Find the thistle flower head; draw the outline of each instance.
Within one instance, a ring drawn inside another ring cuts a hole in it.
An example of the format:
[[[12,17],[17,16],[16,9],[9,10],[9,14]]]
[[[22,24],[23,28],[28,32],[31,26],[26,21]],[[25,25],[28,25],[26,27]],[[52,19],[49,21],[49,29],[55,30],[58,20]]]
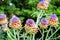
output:
[[[41,1],[38,3],[43,4],[45,4],[47,7],[47,3],[45,1]]]
[[[20,19],[14,15],[10,20],[10,22],[19,22]]]
[[[0,24],[3,24],[8,23],[7,19],[5,14],[0,14]]]
[[[42,0],[40,1],[50,2],[50,0]]]
[[[26,32],[30,34],[36,34],[38,31],[38,26],[37,28],[33,19],[27,19],[26,21],[25,28]]]
[[[57,15],[55,14],[53,14],[49,16],[51,17],[49,18],[54,19],[58,19]]]
[[[15,16],[13,16],[10,20],[9,26],[14,29],[18,29],[22,27],[22,26],[21,22],[19,18]]]
[[[35,26],[35,23],[33,19],[27,19],[26,22],[27,25],[31,26]]]
[[[2,19],[6,18],[6,15],[4,14],[0,14],[0,19]]]
[[[56,14],[52,14],[51,16],[50,14],[49,23],[50,25],[55,26],[58,24],[58,18]]]
[[[42,29],[46,29],[47,28],[49,23],[47,19],[46,18],[42,18],[41,21],[40,26]]]
[[[48,4],[44,1],[40,1],[37,6],[37,8],[46,9],[48,9]]]
[[[41,21],[42,24],[48,24],[48,20],[46,18],[42,18]]]

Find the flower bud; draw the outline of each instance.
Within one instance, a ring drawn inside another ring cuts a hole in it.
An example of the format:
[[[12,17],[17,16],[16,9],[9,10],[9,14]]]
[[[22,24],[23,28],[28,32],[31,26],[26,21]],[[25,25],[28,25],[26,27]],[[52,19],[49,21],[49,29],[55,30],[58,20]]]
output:
[[[0,14],[0,24],[4,24],[8,23],[7,19],[5,14]]]
[[[27,19],[26,21],[25,28],[26,32],[30,34],[36,34],[38,31],[38,26],[37,28],[33,19]]]
[[[49,23],[51,25],[56,26],[58,23],[58,18],[56,14],[52,14],[51,16],[50,14]]]
[[[47,28],[49,23],[47,19],[46,18],[42,18],[41,21],[40,25],[39,23],[40,27],[40,28],[45,29]]]
[[[37,6],[37,8],[44,9],[42,10],[47,10],[48,8],[48,4],[44,1],[40,1]]]
[[[18,29],[22,27],[22,24],[19,18],[15,16],[13,16],[10,20],[9,26],[14,29]]]

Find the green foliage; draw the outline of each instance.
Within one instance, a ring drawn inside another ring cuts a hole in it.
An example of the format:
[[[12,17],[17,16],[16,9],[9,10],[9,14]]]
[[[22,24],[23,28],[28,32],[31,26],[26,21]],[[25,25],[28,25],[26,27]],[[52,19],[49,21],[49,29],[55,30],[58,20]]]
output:
[[[0,29],[0,40],[5,40],[5,35],[1,28]]]
[[[60,0],[51,0],[51,4],[53,4],[58,7],[60,6]]]
[[[0,6],[0,13],[4,13],[4,7],[2,6]]]

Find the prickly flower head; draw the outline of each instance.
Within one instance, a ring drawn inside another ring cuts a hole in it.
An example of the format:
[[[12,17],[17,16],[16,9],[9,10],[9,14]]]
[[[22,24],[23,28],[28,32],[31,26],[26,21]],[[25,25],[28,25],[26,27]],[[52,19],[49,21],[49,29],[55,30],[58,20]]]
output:
[[[42,0],[40,1],[45,1],[47,4],[51,1],[49,0]]]
[[[49,23],[47,18],[42,18],[41,21],[40,25],[39,23],[40,27],[40,28],[45,29],[47,28]]]
[[[48,4],[44,1],[40,1],[37,6],[37,8],[43,9],[46,10],[48,9]]]
[[[33,19],[27,19],[26,22],[27,25],[31,26],[35,26],[35,23]]]
[[[5,14],[0,14],[0,24],[6,24],[8,22]]]
[[[27,19],[26,21],[25,28],[26,32],[30,34],[36,34],[38,32],[38,28],[37,28],[33,19]]]
[[[21,28],[22,25],[20,19],[14,15],[10,20],[9,26],[14,29],[18,29]]]
[[[58,18],[56,14],[51,14],[49,20],[49,24],[52,25],[57,25],[58,23]]]

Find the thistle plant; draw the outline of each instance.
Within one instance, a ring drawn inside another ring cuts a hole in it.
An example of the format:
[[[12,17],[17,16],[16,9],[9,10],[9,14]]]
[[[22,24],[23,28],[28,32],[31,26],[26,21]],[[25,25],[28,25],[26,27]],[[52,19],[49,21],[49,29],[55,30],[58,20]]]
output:
[[[22,27],[22,24],[19,18],[15,16],[13,16],[10,20],[9,26],[14,29],[18,29]]]
[[[35,35],[38,31],[38,28],[35,23],[33,19],[27,19],[26,21],[25,28],[26,32],[30,34],[31,35],[33,35],[33,39],[29,39],[31,40],[35,40]]]
[[[0,24],[3,31],[6,32],[7,30],[7,26],[8,22],[7,18],[5,14],[0,14]]]
[[[0,14],[0,24],[4,24],[8,23],[7,19],[5,14]]]
[[[40,27],[40,28],[45,29],[47,28],[49,23],[48,19],[44,18],[42,18],[41,21],[40,25],[39,23]]]
[[[50,14],[49,23],[51,25],[56,26],[58,23],[58,18],[56,14],[52,14],[51,16]]]
[[[36,14],[35,15],[36,15],[36,18],[34,19],[33,18],[27,18],[27,20],[24,20],[24,22],[21,21],[21,18],[19,18],[21,15],[17,16],[17,14],[14,15],[12,14],[12,16],[11,19],[8,20],[8,18],[7,17],[6,14],[0,14],[0,28],[2,31],[7,34],[6,36],[7,36],[5,40],[57,40],[58,38],[60,38],[60,35],[57,36],[53,36],[57,34],[57,31],[59,31],[60,30],[60,27],[58,26],[59,25],[58,16],[55,14],[53,13],[52,14],[44,15],[47,14],[46,11],[48,11],[48,8],[50,3],[50,0],[42,0],[37,4],[37,10],[36,10]],[[9,3],[10,9],[15,4],[11,2]],[[40,37],[37,39],[36,36],[38,34],[39,31]],[[17,13],[17,12],[15,12],[16,10],[14,10],[14,12],[11,10],[13,13]],[[0,38],[0,40],[3,40]],[[11,11],[9,10],[9,12]],[[21,13],[19,12],[19,14]],[[48,18],[46,16],[48,16]],[[25,13],[24,14],[26,15]],[[31,13],[34,14],[34,13]],[[2,33],[0,34],[1,35]],[[25,11],[27,11],[25,10]],[[24,17],[26,17],[24,16]],[[45,16],[43,17],[43,16]],[[30,1],[30,0],[29,0]],[[18,4],[19,5],[19,4]],[[22,4],[21,4],[22,5]],[[15,7],[15,6],[14,6]],[[14,8],[13,8],[14,9]],[[20,11],[20,10],[19,10]],[[34,11],[35,12],[35,11]],[[29,12],[28,12],[29,13]],[[23,14],[22,14],[23,15]]]

